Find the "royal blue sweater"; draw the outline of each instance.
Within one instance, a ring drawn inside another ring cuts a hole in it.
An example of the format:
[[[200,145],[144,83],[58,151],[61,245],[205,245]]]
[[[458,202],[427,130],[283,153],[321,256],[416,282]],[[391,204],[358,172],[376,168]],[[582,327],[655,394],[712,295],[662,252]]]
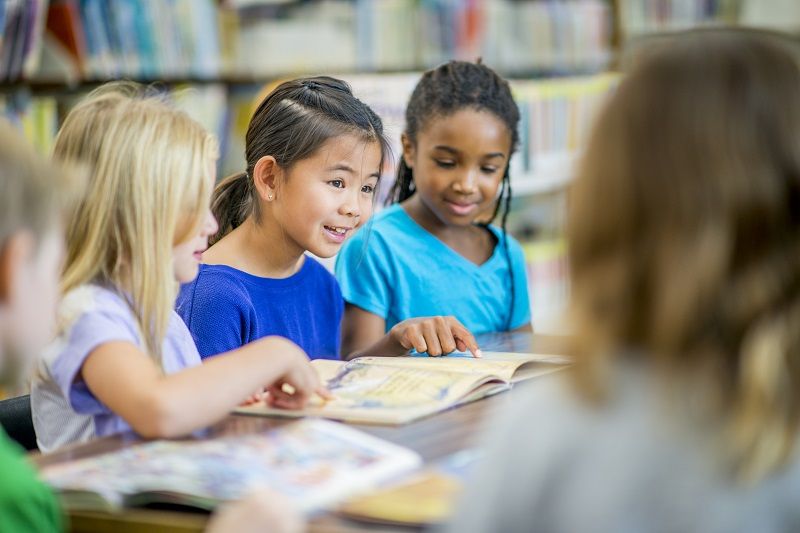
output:
[[[277,335],[287,338],[299,345],[311,358],[339,359],[340,327],[343,311],[343,300],[339,286],[334,277],[316,260],[306,257],[300,270],[289,278],[279,279],[258,277],[225,265],[200,265],[199,277],[182,287],[177,302],[177,311],[189,328],[202,358],[225,352],[266,336]]]

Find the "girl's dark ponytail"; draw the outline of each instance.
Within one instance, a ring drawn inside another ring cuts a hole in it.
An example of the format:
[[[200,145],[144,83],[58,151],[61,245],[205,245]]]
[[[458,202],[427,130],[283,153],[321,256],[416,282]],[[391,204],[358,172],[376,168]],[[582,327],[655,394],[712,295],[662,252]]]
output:
[[[214,244],[237,227],[250,215],[254,208],[252,190],[253,186],[252,181],[246,171],[230,176],[222,180],[216,187],[212,195],[211,210],[219,225],[219,231],[209,239],[209,246]]]

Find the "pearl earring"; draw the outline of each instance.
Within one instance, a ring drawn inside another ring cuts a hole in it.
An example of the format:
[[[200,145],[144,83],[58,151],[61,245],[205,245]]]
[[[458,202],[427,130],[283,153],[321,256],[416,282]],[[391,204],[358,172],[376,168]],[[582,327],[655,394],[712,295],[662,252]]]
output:
[[[268,195],[268,200],[271,201],[273,197],[273,195],[271,194]]]

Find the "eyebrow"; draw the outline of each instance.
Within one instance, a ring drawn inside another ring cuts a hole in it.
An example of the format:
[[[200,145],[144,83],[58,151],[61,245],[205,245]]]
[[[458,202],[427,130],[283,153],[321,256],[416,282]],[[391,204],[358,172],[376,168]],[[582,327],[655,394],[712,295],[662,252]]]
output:
[[[438,145],[433,148],[437,150],[445,151],[454,155],[461,153],[459,151],[451,147],[444,145]],[[501,152],[493,152],[486,155],[482,157],[489,158],[497,158],[499,157],[505,159],[505,154]]]
[[[331,171],[344,171],[349,173],[354,174],[355,172],[349,165],[342,163],[331,166],[326,170]]]

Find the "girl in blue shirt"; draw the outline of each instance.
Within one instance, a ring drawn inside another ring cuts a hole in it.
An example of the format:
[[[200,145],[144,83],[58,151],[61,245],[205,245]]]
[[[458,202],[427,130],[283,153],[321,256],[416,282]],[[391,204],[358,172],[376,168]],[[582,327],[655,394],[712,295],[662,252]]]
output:
[[[177,308],[192,333],[202,358],[221,353],[268,335],[283,335],[302,347],[311,358],[340,358],[340,326],[344,306],[341,291],[334,277],[306,252],[322,258],[335,255],[347,237],[371,216],[375,191],[387,149],[381,119],[366,105],[354,97],[347,83],[326,76],[283,82],[263,100],[251,119],[246,136],[247,171],[221,181],[214,194],[212,208],[220,227],[203,259],[198,278],[181,289]],[[473,337],[456,319],[437,317],[405,321],[387,335],[379,335],[364,353],[376,355],[400,355],[412,348],[435,355],[458,348],[478,351]]]
[[[452,315],[474,333],[531,329],[524,257],[520,246],[504,229],[511,198],[509,161],[518,144],[519,111],[507,82],[483,64],[453,61],[425,73],[413,92],[406,110],[406,128],[402,138],[403,154],[391,199],[395,204],[377,215],[368,229],[355,235],[337,257],[336,272],[346,303],[343,327],[343,351],[356,351],[373,343],[398,323],[415,316]],[[501,228],[490,225],[502,209]]]

